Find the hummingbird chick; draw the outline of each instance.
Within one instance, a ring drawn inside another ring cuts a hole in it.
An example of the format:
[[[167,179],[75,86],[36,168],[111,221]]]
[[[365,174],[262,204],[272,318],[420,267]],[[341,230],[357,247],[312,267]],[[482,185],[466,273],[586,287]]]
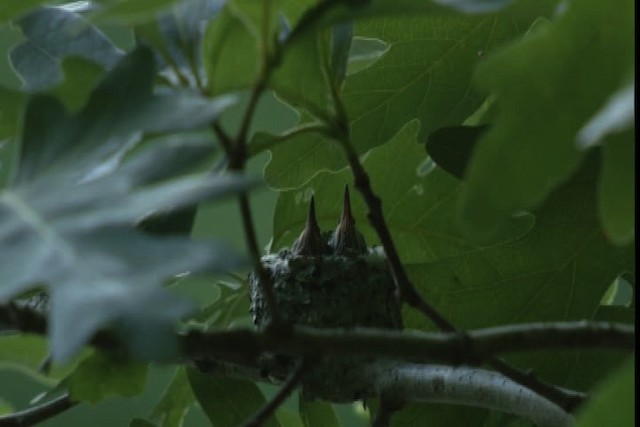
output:
[[[344,200],[342,214],[337,227],[329,241],[329,246],[332,246],[334,255],[351,256],[356,256],[367,253],[367,248],[364,236],[356,229],[355,220],[352,214],[348,186],[345,186]]]
[[[328,247],[325,241],[321,235],[320,229],[317,223],[315,212],[315,205],[314,198],[312,195],[310,202],[306,225],[303,231],[293,244],[291,248],[292,254],[304,256],[318,256],[328,254]]]

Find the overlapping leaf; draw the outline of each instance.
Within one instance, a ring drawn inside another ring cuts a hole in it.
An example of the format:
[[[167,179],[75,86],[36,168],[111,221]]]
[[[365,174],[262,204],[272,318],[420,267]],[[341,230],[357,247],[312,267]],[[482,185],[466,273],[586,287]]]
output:
[[[172,353],[174,343],[166,337],[175,319],[184,313],[188,306],[157,288],[163,279],[179,272],[228,268],[237,261],[226,249],[177,237],[159,238],[143,234],[132,228],[136,222],[154,212],[177,208],[246,188],[248,182],[233,177],[179,176],[212,150],[210,146],[179,139],[170,139],[161,145],[152,146],[123,162],[124,157],[141,131],[156,132],[185,129],[205,125],[230,104],[230,99],[206,100],[187,94],[151,94],[151,82],[154,75],[153,56],[147,49],[139,48],[128,56],[110,73],[93,93],[87,105],[77,116],[67,116],[59,102],[49,97],[35,97],[28,105],[19,167],[12,185],[0,194],[0,243],[3,255],[0,259],[0,299],[7,300],[40,283],[48,285],[52,298],[50,333],[53,354],[56,359],[67,359],[98,328],[110,323],[130,339],[130,350],[141,357],[162,357]]]
[[[389,140],[408,120],[417,118],[421,121],[420,140],[425,140],[427,134],[440,127],[460,124],[481,105],[485,97],[470,86],[474,67],[497,47],[522,34],[531,22],[549,8],[546,1],[536,9],[521,12],[516,19],[513,14],[478,16],[456,15],[436,7],[439,13],[408,16],[385,16],[356,22],[355,36],[361,39],[377,41],[387,48],[382,56],[378,53],[376,62],[347,77],[340,91],[349,117],[352,141],[360,153]],[[320,169],[334,170],[346,162],[335,158],[335,149],[328,138],[305,139],[302,147],[293,147],[294,142],[288,139],[283,141],[287,146],[273,148],[273,162],[281,164],[291,160],[291,151],[301,155],[297,170],[281,172],[275,181],[269,167],[265,176],[274,186],[287,188],[300,186]],[[308,99],[315,90],[313,105],[296,103],[289,98],[283,98],[294,105],[301,106],[322,119],[333,114],[330,99],[330,85],[324,77],[303,79],[296,93]],[[327,68],[319,51],[309,48],[289,53],[291,63],[314,64],[317,71]],[[308,42],[318,36],[310,32],[298,37]],[[403,10],[401,5],[397,10],[388,14],[395,15]],[[372,10],[381,7],[378,3],[369,6]],[[431,11],[435,6],[429,2],[422,2],[429,5]],[[295,76],[290,73],[289,80],[295,80]],[[317,113],[323,107],[326,113]]]
[[[473,328],[518,322],[559,320],[591,319],[599,306],[603,293],[621,272],[634,270],[634,250],[613,248],[606,241],[596,215],[596,176],[599,160],[598,155],[591,155],[578,175],[568,183],[556,190],[541,209],[537,211],[535,227],[525,236],[514,241],[470,251],[464,254],[425,264],[408,266],[409,273],[424,295],[459,327]],[[518,361],[529,367],[534,367],[544,378],[561,383],[566,382],[576,359],[574,352],[558,353],[552,359],[536,356],[517,357]],[[429,327],[421,317],[412,314],[405,317],[405,326],[421,328]]]
[[[614,7],[596,0],[587,0],[570,4],[554,25],[540,31],[489,59],[478,69],[477,79],[480,86],[496,95],[499,114],[492,129],[482,138],[469,169],[469,189],[463,208],[463,218],[470,232],[487,234],[504,216],[517,210],[539,205],[552,190],[566,180],[579,166],[582,154],[577,145],[578,132],[618,88],[623,84],[633,66],[633,7],[633,2],[629,0],[622,1]]]
[[[80,56],[108,69],[114,66],[120,58],[122,54],[103,33],[78,14],[54,7],[43,7],[27,15],[20,20],[19,24],[27,40],[13,49],[10,53],[11,63],[25,84],[26,89],[33,91],[49,88],[62,80],[61,60],[68,56]]]

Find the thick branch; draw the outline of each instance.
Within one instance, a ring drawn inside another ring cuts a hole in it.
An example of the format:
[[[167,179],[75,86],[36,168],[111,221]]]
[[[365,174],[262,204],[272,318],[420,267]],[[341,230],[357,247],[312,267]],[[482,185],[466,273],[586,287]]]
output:
[[[359,328],[349,330],[339,329],[318,329],[306,327],[294,327],[291,334],[275,336],[250,329],[216,330],[208,332],[192,331],[178,336],[183,348],[183,359],[198,360],[209,357],[248,363],[264,352],[275,352],[292,355],[316,354],[329,355],[364,355],[373,357],[431,361],[442,363],[482,363],[472,353],[490,356],[523,351],[587,348],[616,349],[630,351],[635,351],[635,328],[631,325],[616,323],[588,321],[546,322],[503,326],[469,331],[465,336],[455,333],[429,333],[417,332],[407,333],[379,329]],[[16,331],[46,335],[47,323],[44,315],[28,308],[11,305],[0,305],[0,330]],[[118,346],[118,339],[107,331],[100,331],[92,338],[90,344],[100,349],[113,350]]]
[[[491,355],[534,350],[551,350],[581,348],[616,348],[631,351],[635,350],[635,331],[634,326],[601,322],[558,322],[515,325],[511,327],[488,328],[469,332],[473,343],[472,350],[468,346],[468,340],[455,333],[405,333],[372,329],[339,330],[294,327],[289,337],[272,337],[262,333],[243,329],[205,333],[193,332],[183,337],[185,353],[191,358],[241,356],[253,358],[263,352],[275,352],[292,355],[302,355],[306,353],[343,356],[360,355],[410,360],[433,361],[444,363],[479,363],[475,354]]]
[[[405,399],[476,406],[513,414],[527,418],[539,426],[567,426],[572,423],[573,417],[551,402],[500,374],[482,369],[436,365],[392,364],[374,364],[366,372],[365,377],[378,393]]]

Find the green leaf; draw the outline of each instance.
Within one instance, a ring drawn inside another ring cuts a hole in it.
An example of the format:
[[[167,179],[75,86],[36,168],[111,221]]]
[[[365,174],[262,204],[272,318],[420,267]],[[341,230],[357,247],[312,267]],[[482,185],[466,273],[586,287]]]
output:
[[[389,47],[388,44],[379,39],[362,37],[354,37],[351,45],[346,72],[347,76],[354,74],[367,68],[372,65],[386,53]]]
[[[210,93],[214,95],[247,88],[256,81],[259,69],[257,57],[257,41],[243,20],[234,13],[231,8],[226,6],[215,19],[210,22],[205,32],[202,48],[202,55],[207,78],[207,86]]]
[[[0,398],[0,416],[12,413],[14,410],[12,406],[7,402],[4,400]]]
[[[195,401],[187,375],[185,368],[179,367],[176,371],[173,378],[149,417],[151,419],[158,422],[158,427],[181,427],[185,417]]]
[[[229,378],[225,378],[204,374],[192,368],[187,368],[188,379],[195,395],[205,413],[214,427],[236,427],[244,423],[264,405],[266,401],[260,389],[251,381]],[[264,425],[270,427],[279,427],[280,423],[272,416]]]
[[[116,396],[133,397],[141,394],[144,390],[147,377],[147,365],[141,362],[123,361],[112,358],[101,352],[95,352],[81,362],[75,370],[69,375],[69,392],[72,400],[96,403],[106,398]]]
[[[544,206],[535,212],[536,222],[530,232],[516,240],[482,248],[427,264],[408,266],[408,273],[426,299],[458,327],[467,329],[521,322],[592,319],[606,290],[620,273],[634,270],[634,248],[613,248],[607,242],[598,223],[596,212],[595,180],[600,158],[593,152],[573,179],[552,193]],[[548,355],[520,355],[510,358],[520,366],[534,369],[545,380],[560,384],[566,383],[577,360],[576,352],[566,351]],[[423,317],[408,311],[404,317],[406,328],[432,329]]]
[[[338,427],[340,424],[332,407],[329,403],[322,401],[311,401],[301,396],[299,402],[299,411],[305,427]]]
[[[391,417],[391,427],[401,427],[422,425],[425,420],[429,419],[429,425],[435,427],[443,427],[456,425],[463,426],[480,426],[488,414],[488,410],[470,407],[463,407],[451,405],[433,404],[410,403],[397,413]]]
[[[285,408],[281,407],[276,411],[276,416],[280,424],[287,427],[305,427],[303,423],[298,414]]]
[[[288,190],[297,188],[309,180],[319,171],[323,170],[337,171],[346,165],[346,161],[342,147],[336,142],[327,136],[323,128],[316,125],[303,124],[281,135],[272,135],[260,132],[256,133],[252,139],[251,146],[269,146],[272,154],[271,160],[264,169],[264,177],[268,184],[273,188],[281,190]]]
[[[463,126],[447,127],[439,129],[431,134],[428,139],[426,145],[426,149],[430,156],[438,165],[448,172],[460,179],[463,179],[469,161],[480,137],[486,131],[487,126],[483,125],[481,126]]]
[[[603,161],[599,188],[599,214],[608,237],[616,245],[627,245],[633,242],[635,233],[635,152],[635,128],[631,130],[608,137],[603,148]]]
[[[469,188],[462,207],[462,216],[469,233],[488,234],[507,215],[519,210],[539,206],[552,190],[566,180],[577,169],[583,156],[577,146],[577,135],[580,130],[627,77],[629,69],[633,66],[633,1],[625,0],[613,7],[597,0],[587,0],[569,4],[555,24],[544,30],[540,30],[488,59],[477,68],[478,85],[496,95],[498,112],[492,128],[483,136],[475,153],[468,172]]]
[[[409,120],[417,117],[422,124],[419,140],[423,141],[430,132],[441,127],[459,124],[479,107],[485,98],[470,86],[473,68],[495,48],[520,34],[522,29],[510,17],[490,16],[477,17],[456,15],[446,16],[436,14],[411,17],[385,17],[358,22],[355,35],[378,39],[388,44],[389,48],[384,56],[368,68],[347,78],[342,94],[350,120],[352,140],[360,152],[385,142],[392,136]]]
[[[269,86],[275,90],[277,95],[293,107],[305,110],[314,116],[326,121],[330,120],[332,108],[331,99],[330,65],[331,33],[327,30],[310,31],[290,42],[282,56],[281,62],[269,81]]]
[[[239,261],[220,246],[193,242],[180,237],[161,238],[144,235],[134,229],[135,222],[155,212],[175,209],[244,189],[249,182],[233,177],[189,176],[176,179],[176,175],[203,160],[211,150],[210,145],[190,144],[188,140],[170,140],[142,151],[122,161],[140,132],[176,130],[207,124],[229,104],[229,99],[203,100],[193,95],[177,94],[151,95],[150,90],[154,72],[152,55],[147,49],[140,48],[129,55],[102,81],[83,110],[75,116],[67,116],[59,103],[48,97],[36,97],[28,104],[20,165],[12,186],[0,193],[0,247],[4,255],[0,258],[0,300],[5,301],[41,283],[48,284],[53,303],[49,316],[51,351],[55,360],[66,360],[98,329],[109,323],[120,332],[129,345],[129,350],[140,357],[166,358],[177,350],[173,329],[174,322],[188,310],[188,305],[172,297],[158,286],[171,275],[186,271],[209,271],[229,268]],[[22,265],[23,254],[30,254],[30,266],[26,270]]]
[[[57,8],[43,7],[31,13],[20,20],[19,24],[27,40],[13,49],[10,53],[11,64],[23,81],[27,90],[34,91],[42,90],[53,86],[62,80],[63,72],[60,66],[61,60],[70,55],[79,56],[91,61],[107,69],[112,68],[123,55],[103,33],[78,14]]]
[[[462,186],[459,181],[433,164],[426,156],[422,147],[415,142],[420,128],[416,119],[406,125],[386,144],[371,151],[363,164],[370,177],[373,189],[383,202],[383,212],[403,262],[408,263],[428,262],[478,249],[482,246],[477,242],[464,238],[450,212],[454,211]],[[337,173],[321,172],[299,189],[280,193],[275,211],[272,249],[276,249],[292,243],[305,225],[307,212],[307,204],[312,194],[315,194],[316,216],[320,227],[323,231],[335,229],[342,207],[342,194],[345,184],[350,184],[353,179],[350,169],[344,169]],[[369,246],[377,242],[377,235],[367,221],[364,201],[354,192],[352,196],[352,210],[357,222],[357,226],[364,235]],[[531,227],[532,217],[522,216],[514,220],[495,241],[505,241],[522,235]]]
[[[593,427],[614,424],[621,427],[630,427],[635,426],[635,389],[634,385],[635,369],[635,361],[630,359],[614,373],[604,381],[600,385],[586,405],[577,416],[576,427]]]
[[[623,363],[628,356],[626,353],[603,349],[603,350],[588,349],[577,352],[575,363],[571,368],[566,385],[572,389],[583,390],[587,390],[595,384],[603,380]],[[635,324],[635,310],[631,308],[618,306],[608,306],[600,305],[595,313],[594,320],[601,321],[631,324]]]

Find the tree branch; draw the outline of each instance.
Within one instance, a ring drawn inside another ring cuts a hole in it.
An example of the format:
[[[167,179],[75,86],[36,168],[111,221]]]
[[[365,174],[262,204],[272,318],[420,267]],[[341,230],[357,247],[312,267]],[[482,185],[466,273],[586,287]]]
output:
[[[78,403],[71,400],[67,393],[61,396],[36,406],[11,414],[0,417],[0,427],[26,427],[34,425],[53,417],[71,408]]]
[[[265,332],[247,329],[216,330],[205,332],[195,330],[177,335],[183,349],[181,359],[196,360],[218,357],[229,361],[250,363],[263,352],[274,352],[296,356],[315,354],[343,356],[364,355],[373,357],[428,361],[442,363],[480,363],[475,354],[490,356],[527,351],[597,348],[635,351],[635,327],[627,324],[591,321],[572,321],[566,322],[544,322],[502,326],[468,331],[466,335],[451,333],[404,332],[369,328],[343,329],[323,329],[295,326],[289,335],[273,336]],[[6,304],[0,306],[0,329],[45,335],[47,328],[45,315],[28,308]],[[115,350],[120,341],[106,330],[93,335],[89,345],[105,350]]]
[[[476,406],[513,414],[527,418],[539,426],[567,426],[572,423],[573,417],[553,403],[500,374],[482,369],[465,367],[454,367],[438,365],[390,364],[379,363],[371,365],[364,376],[380,394],[415,400]]]

